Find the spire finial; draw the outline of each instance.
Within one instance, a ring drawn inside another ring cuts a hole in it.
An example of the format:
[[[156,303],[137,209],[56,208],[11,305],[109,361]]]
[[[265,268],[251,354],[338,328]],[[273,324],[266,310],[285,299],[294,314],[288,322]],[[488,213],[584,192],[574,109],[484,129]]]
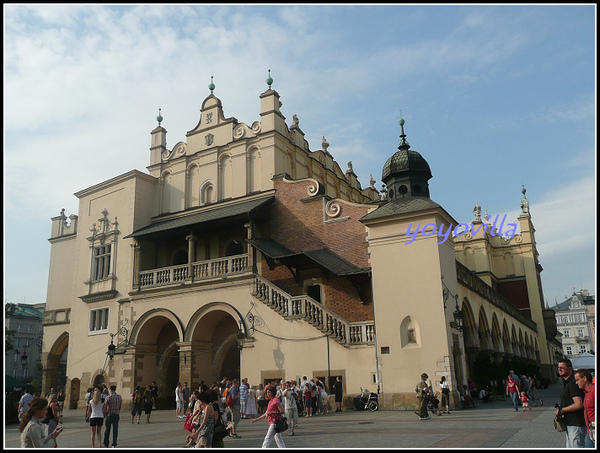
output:
[[[213,82],[213,77],[211,74],[211,82],[208,87],[210,89],[211,93],[212,95],[215,88],[215,86]]]
[[[401,110],[399,110],[400,114],[400,119],[398,122],[401,127],[401,136],[400,134],[401,141],[399,145],[398,149],[403,150],[407,150],[411,147],[406,139],[406,136],[404,131],[404,127],[405,121],[402,117],[401,112]]]
[[[271,72],[270,68],[268,71],[268,78],[266,80],[267,85],[268,83],[269,90],[271,90],[271,86],[273,82],[273,79],[272,79],[270,74]]]
[[[159,106],[159,113],[156,119],[157,119],[159,127],[160,125],[161,127],[161,123],[163,120],[163,118],[161,114],[161,109]]]

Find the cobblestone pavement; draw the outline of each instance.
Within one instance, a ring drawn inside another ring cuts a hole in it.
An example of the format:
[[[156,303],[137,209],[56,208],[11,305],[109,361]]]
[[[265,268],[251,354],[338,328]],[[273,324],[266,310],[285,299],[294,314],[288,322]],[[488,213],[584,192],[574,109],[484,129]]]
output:
[[[411,411],[346,411],[300,419],[295,437],[284,433],[285,447],[322,449],[331,448],[417,448],[428,449],[451,448],[538,448],[549,449],[565,447],[565,435],[557,432],[553,427],[554,403],[558,402],[561,386],[556,385],[541,391],[544,407],[537,406],[526,412],[515,412],[508,400],[479,405],[474,409],[453,411],[448,415],[439,416],[432,415],[431,419],[422,421]],[[143,416],[140,424],[131,424],[130,413],[122,412],[119,427],[118,448],[181,448],[187,433],[183,428],[183,420],[175,417],[175,410],[162,410],[152,413],[150,424],[146,424]],[[57,439],[60,448],[91,448],[89,424],[84,422],[84,410],[75,410],[66,410],[64,416],[64,430]],[[268,427],[266,419],[251,425],[250,420],[241,420],[238,426],[239,439],[227,438],[225,444],[226,448],[260,448]],[[20,448],[20,435],[17,425],[5,426],[4,448]]]

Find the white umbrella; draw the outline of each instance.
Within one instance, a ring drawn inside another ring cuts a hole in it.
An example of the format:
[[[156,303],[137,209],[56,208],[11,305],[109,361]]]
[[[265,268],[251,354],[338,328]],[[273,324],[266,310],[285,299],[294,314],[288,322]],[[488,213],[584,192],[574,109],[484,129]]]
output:
[[[595,370],[595,355],[588,353],[582,353],[576,358],[572,359],[573,370],[582,369],[591,369]]]

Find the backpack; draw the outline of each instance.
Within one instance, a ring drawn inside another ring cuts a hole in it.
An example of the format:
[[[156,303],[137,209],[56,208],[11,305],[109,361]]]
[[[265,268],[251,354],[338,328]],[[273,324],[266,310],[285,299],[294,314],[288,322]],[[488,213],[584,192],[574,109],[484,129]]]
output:
[[[134,400],[136,404],[140,404],[142,401],[142,396],[140,392],[138,392],[140,391],[136,392],[134,396]]]

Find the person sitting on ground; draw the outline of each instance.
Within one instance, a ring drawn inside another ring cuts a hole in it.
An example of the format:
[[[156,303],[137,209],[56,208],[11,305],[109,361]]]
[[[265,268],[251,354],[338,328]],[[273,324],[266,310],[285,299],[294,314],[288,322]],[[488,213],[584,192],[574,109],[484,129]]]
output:
[[[490,401],[490,394],[487,387],[483,387],[480,391],[478,397],[479,395],[479,399],[483,401],[483,403],[489,403]]]

